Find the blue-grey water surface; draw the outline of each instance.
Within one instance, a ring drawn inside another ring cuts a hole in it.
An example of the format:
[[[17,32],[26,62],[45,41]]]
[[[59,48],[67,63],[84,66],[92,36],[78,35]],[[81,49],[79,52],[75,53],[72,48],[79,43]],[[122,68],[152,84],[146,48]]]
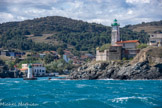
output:
[[[6,108],[11,107],[18,108],[16,107],[29,108],[162,108],[162,80],[125,80],[127,81],[121,80],[48,80],[48,78],[38,78],[38,80],[33,81],[29,81],[18,78],[14,79],[8,78],[6,79],[0,79],[0,108]]]

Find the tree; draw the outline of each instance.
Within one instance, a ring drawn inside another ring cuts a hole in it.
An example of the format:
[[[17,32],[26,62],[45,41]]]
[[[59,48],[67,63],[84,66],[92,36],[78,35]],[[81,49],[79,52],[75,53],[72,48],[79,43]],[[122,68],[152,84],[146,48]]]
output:
[[[58,48],[57,51],[59,55],[63,55],[64,53],[63,49],[62,48]]]
[[[52,63],[50,62],[54,61],[55,57],[53,55],[49,54],[47,54],[44,58],[44,59],[45,64]]]

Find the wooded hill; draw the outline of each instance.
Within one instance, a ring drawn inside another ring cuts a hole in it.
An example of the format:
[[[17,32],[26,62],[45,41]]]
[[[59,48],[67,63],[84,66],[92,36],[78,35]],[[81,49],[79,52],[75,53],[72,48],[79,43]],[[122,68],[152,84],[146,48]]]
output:
[[[11,49],[30,50],[35,51],[52,50],[56,50],[61,47],[61,48],[66,49],[73,50],[73,52],[84,51],[88,52],[95,53],[96,46],[97,47],[107,43],[110,43],[111,37],[111,27],[102,25],[101,24],[91,23],[84,22],[80,20],[75,20],[68,18],[57,16],[51,16],[49,17],[38,18],[31,20],[27,20],[19,22],[9,22],[0,24],[0,47],[4,48],[5,49]],[[132,30],[131,26],[129,25],[125,27],[120,29],[121,35],[122,40],[128,40],[137,39],[141,41],[139,42],[146,43],[148,40],[148,34],[144,31],[142,30],[138,32]]]
[[[140,23],[142,24],[132,25],[128,25],[124,27],[130,29],[131,29],[131,30],[139,32],[142,30],[143,30],[148,33],[162,33],[162,20],[158,21],[148,22],[145,23],[145,22]]]

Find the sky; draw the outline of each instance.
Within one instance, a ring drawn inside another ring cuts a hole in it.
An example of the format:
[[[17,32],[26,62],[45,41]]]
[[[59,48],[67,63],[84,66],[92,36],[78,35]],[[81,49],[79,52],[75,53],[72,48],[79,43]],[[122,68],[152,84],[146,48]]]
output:
[[[142,22],[146,22],[157,21],[162,20],[162,0],[0,0],[0,23],[12,21],[23,21],[23,20],[36,18],[50,16],[61,16],[79,20],[81,20],[89,22],[93,22],[105,25],[110,26],[113,21],[113,19],[117,19],[121,26],[124,26],[130,24],[137,24]]]

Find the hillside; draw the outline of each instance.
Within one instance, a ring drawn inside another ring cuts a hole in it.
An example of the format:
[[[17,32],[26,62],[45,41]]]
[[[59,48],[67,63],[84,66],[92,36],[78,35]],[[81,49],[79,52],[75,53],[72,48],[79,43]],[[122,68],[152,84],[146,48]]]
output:
[[[80,51],[84,51],[88,52],[95,53],[95,48],[99,46],[102,46],[103,44],[110,43],[111,37],[111,27],[108,27],[100,24],[90,23],[84,22],[79,20],[75,20],[68,18],[57,16],[52,16],[48,17],[38,18],[31,20],[27,20],[19,22],[12,22],[4,23],[0,24],[0,46],[5,49],[9,49],[11,48],[23,50],[41,51],[44,50],[56,50],[60,47],[64,49],[74,50],[73,51],[73,52]],[[121,34],[122,40],[128,40],[137,39],[141,41],[142,43],[146,43],[148,40],[148,35],[147,33],[143,31],[139,32],[134,32],[131,30],[127,28],[121,28]]]
[[[142,30],[143,30],[148,33],[162,33],[162,19],[161,21],[147,22],[148,23],[142,22],[141,24],[133,25],[128,25],[124,27],[130,29],[131,29],[131,30],[139,32]]]

